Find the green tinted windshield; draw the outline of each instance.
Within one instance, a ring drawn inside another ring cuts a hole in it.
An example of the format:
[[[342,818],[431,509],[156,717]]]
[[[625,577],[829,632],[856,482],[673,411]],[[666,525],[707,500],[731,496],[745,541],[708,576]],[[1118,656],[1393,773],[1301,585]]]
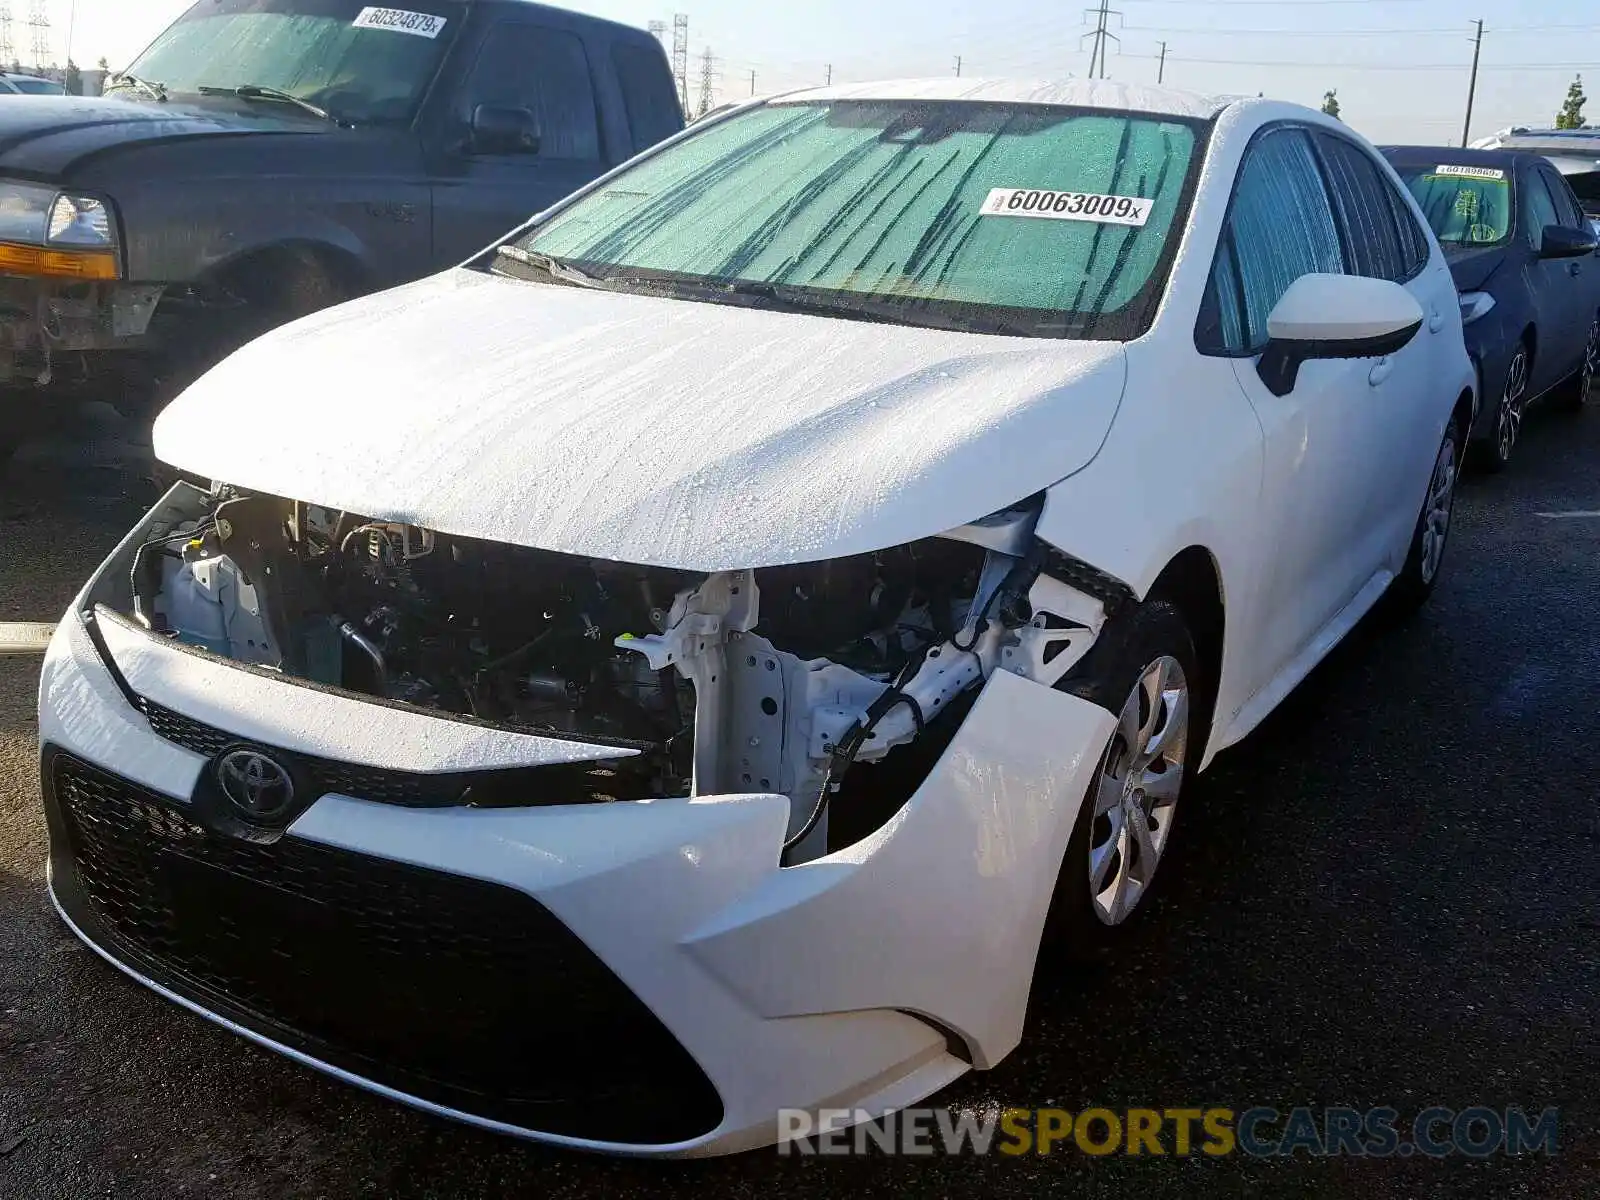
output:
[[[1400,168],[1399,173],[1417,201],[1438,239],[1445,246],[1478,246],[1499,243],[1509,236],[1513,221],[1512,187],[1509,172],[1501,169],[1439,165],[1426,168]]]
[[[197,91],[200,87],[230,89],[246,85],[277,89],[326,108],[340,119],[363,124],[409,124],[465,12],[455,0],[410,0],[396,8],[378,8],[356,0],[211,0],[197,5],[159,36],[128,70],[129,74],[179,93]]]
[[[760,286],[772,295],[824,300],[848,314],[849,304],[872,301],[874,318],[1045,336],[1130,338],[1148,327],[1185,216],[1203,124],[1123,113],[968,102],[835,101],[768,105],[732,116],[645,160],[519,240],[518,247],[567,261],[610,285],[679,281]]]

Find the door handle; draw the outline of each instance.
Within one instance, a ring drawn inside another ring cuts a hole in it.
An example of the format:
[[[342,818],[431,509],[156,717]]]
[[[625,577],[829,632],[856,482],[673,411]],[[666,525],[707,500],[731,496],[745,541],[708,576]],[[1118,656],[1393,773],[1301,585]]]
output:
[[[1577,262],[1570,262],[1568,268],[1570,275],[1575,277],[1581,275],[1581,265]]]
[[[1431,311],[1428,321],[1428,328],[1431,333],[1437,332],[1442,328],[1444,321],[1444,315],[1436,305]]]
[[[1369,374],[1369,384],[1374,387],[1380,386],[1389,376],[1393,370],[1393,362],[1391,356],[1384,356],[1374,365]]]

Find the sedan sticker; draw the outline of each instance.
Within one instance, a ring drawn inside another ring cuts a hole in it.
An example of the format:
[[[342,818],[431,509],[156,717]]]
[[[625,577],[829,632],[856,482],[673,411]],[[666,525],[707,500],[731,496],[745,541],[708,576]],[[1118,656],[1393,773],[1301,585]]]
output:
[[[425,13],[381,7],[366,7],[354,18],[353,27],[383,29],[406,33],[431,39],[437,38],[447,24],[447,18]]]
[[[1437,166],[1435,170],[1436,176],[1445,177],[1455,177],[1490,180],[1502,180],[1506,178],[1505,171],[1499,168],[1479,167],[1447,164]]]
[[[1146,224],[1154,203],[1152,198],[1021,188],[993,188],[980,209],[980,215],[1027,217],[1079,221],[1140,227]]]

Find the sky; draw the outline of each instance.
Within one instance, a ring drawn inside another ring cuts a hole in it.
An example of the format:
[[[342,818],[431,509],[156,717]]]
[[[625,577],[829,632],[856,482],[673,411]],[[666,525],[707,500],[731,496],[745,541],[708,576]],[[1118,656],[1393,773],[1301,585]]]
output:
[[[1454,0],[1107,0],[1117,12],[1107,23],[1121,41],[1108,45],[1106,75],[1127,82],[1155,83],[1161,42],[1166,41],[1165,83],[1197,91],[1255,94],[1320,106],[1325,91],[1336,89],[1344,120],[1377,142],[1460,143],[1477,15],[1486,19],[1471,136],[1476,138],[1513,124],[1551,124],[1574,76],[1590,65],[1600,89],[1600,10],[1589,0],[1529,0],[1474,10]],[[565,0],[564,5],[641,26],[688,12],[691,94],[698,100],[702,53],[713,51],[716,99],[733,98],[758,92],[821,84],[829,73],[839,82],[955,72],[958,55],[963,76],[1080,77],[1088,73],[1091,19],[1077,6],[1052,0],[790,0],[645,0]],[[64,59],[69,24],[74,59],[87,66],[103,55],[121,67],[189,4],[189,0],[49,0],[54,55]],[[15,17],[13,37],[23,63],[29,62],[28,0],[9,0]],[[1599,95],[1586,114],[1600,124]]]

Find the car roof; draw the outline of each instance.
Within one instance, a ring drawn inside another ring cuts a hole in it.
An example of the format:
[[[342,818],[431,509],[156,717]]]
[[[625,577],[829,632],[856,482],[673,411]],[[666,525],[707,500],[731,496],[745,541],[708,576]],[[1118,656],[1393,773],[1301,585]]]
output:
[[[952,76],[892,80],[818,88],[784,94],[784,99],[831,100],[944,100],[1096,108],[1211,120],[1240,97],[1209,95],[1163,87],[1143,86],[1104,80],[1080,80],[966,79]]]
[[[1419,164],[1423,163],[1508,168],[1535,163],[1541,156],[1518,150],[1478,150],[1450,147],[1407,145],[1386,145],[1379,148],[1391,162],[1403,164]]]

